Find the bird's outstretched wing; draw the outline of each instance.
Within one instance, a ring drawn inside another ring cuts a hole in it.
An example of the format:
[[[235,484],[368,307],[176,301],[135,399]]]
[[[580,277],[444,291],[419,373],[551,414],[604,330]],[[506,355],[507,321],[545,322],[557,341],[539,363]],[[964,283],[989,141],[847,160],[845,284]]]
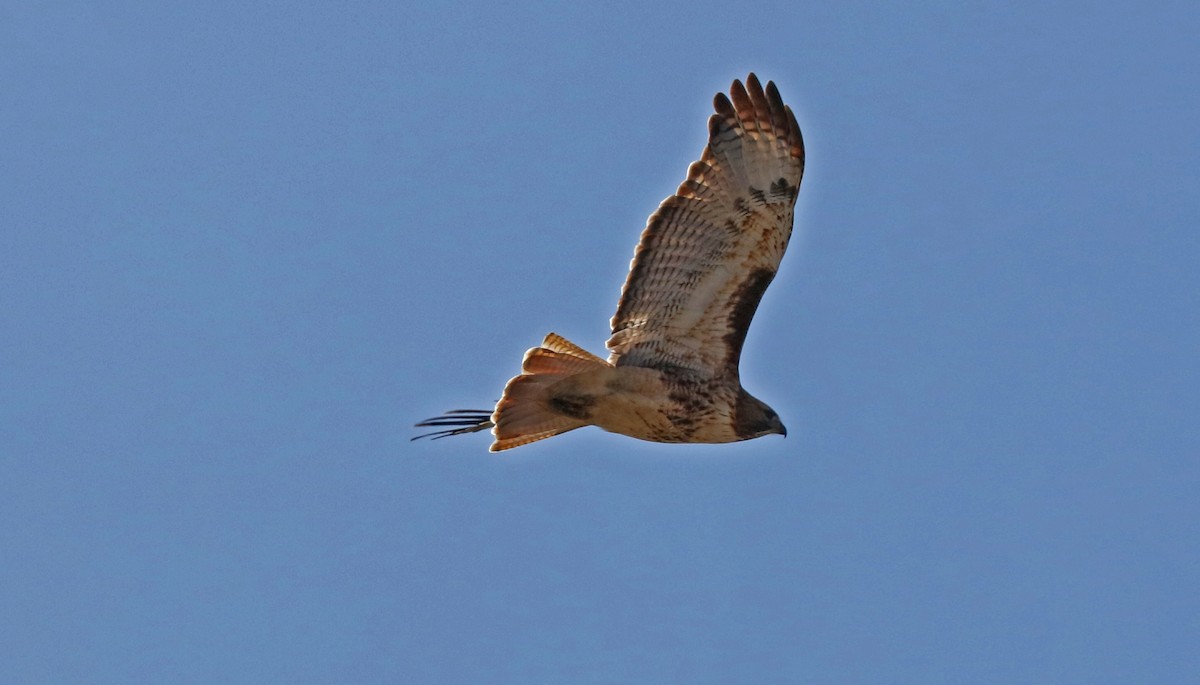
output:
[[[743,83],[734,80],[728,97],[719,93],[714,100],[715,113],[709,120],[709,141],[700,159],[689,167],[686,181],[651,215],[636,250],[612,326],[610,364],[678,369],[709,377],[736,374],[747,330],[763,294],[776,272],[791,235],[794,207],[804,168],[804,147],[796,119],[771,81],[763,88],[753,73]]]

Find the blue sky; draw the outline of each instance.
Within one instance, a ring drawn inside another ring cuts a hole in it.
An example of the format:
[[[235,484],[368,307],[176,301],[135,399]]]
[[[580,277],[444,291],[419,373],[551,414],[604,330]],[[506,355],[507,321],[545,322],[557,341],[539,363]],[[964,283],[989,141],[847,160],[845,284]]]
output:
[[[1200,13],[1188,3],[1148,2],[1132,7],[1078,3],[759,3],[474,5],[12,2],[1,11],[0,316],[0,611],[10,629],[0,648],[0,681],[16,683],[732,683],[1082,683],[1181,682],[1200,671],[1200,295],[1200,146],[1196,43]],[[809,156],[792,247],[752,326],[743,359],[743,383],[780,413],[790,434],[726,446],[659,446],[587,429],[499,455],[488,454],[485,435],[410,444],[412,422],[450,408],[488,406],[530,347],[552,330],[600,353],[640,228],[702,150],[712,94],[752,70],[775,81],[803,127]]]

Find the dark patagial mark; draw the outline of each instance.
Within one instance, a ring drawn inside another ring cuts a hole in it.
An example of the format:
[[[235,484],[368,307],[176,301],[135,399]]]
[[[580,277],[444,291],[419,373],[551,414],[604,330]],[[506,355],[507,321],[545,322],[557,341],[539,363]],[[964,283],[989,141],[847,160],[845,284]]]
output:
[[[549,405],[557,412],[575,419],[586,420],[590,419],[590,411],[593,405],[593,398],[582,396],[561,396],[549,399]]]
[[[753,397],[743,389],[739,388],[737,398],[735,402],[733,416],[733,430],[741,439],[749,439],[754,437],[758,422]]]
[[[730,330],[725,339],[728,349],[726,363],[731,371],[736,372],[740,361],[740,355],[750,324],[765,291],[775,276],[775,270],[767,268],[761,268],[752,272],[739,286],[731,298],[731,306],[727,322]]]

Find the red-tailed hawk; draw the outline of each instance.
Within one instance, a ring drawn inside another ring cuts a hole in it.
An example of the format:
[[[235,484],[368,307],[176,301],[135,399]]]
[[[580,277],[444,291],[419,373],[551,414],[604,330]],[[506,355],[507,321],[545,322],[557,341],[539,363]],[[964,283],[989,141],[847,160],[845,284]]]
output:
[[[709,123],[709,141],[699,160],[689,167],[686,181],[650,217],[636,250],[612,325],[607,361],[552,333],[524,356],[521,375],[510,380],[494,410],[457,410],[416,425],[442,429],[419,437],[442,438],[491,428],[495,438],[490,451],[509,449],[589,425],[643,440],[677,443],[725,443],[787,432],[775,411],[740,387],[739,358],[751,319],[783,256],[792,231],[793,211],[804,168],[804,147],[797,121],[771,81],[764,89],[752,73],[744,85],[735,79],[728,95],[717,93]]]

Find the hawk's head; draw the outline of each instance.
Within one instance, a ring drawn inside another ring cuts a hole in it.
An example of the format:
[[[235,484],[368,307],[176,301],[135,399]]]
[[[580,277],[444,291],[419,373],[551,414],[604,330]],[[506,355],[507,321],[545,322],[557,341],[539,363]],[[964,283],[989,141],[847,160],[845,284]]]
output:
[[[776,412],[741,388],[736,406],[734,420],[734,428],[738,436],[743,440],[750,439],[770,434],[779,434],[786,437],[787,431]]]

